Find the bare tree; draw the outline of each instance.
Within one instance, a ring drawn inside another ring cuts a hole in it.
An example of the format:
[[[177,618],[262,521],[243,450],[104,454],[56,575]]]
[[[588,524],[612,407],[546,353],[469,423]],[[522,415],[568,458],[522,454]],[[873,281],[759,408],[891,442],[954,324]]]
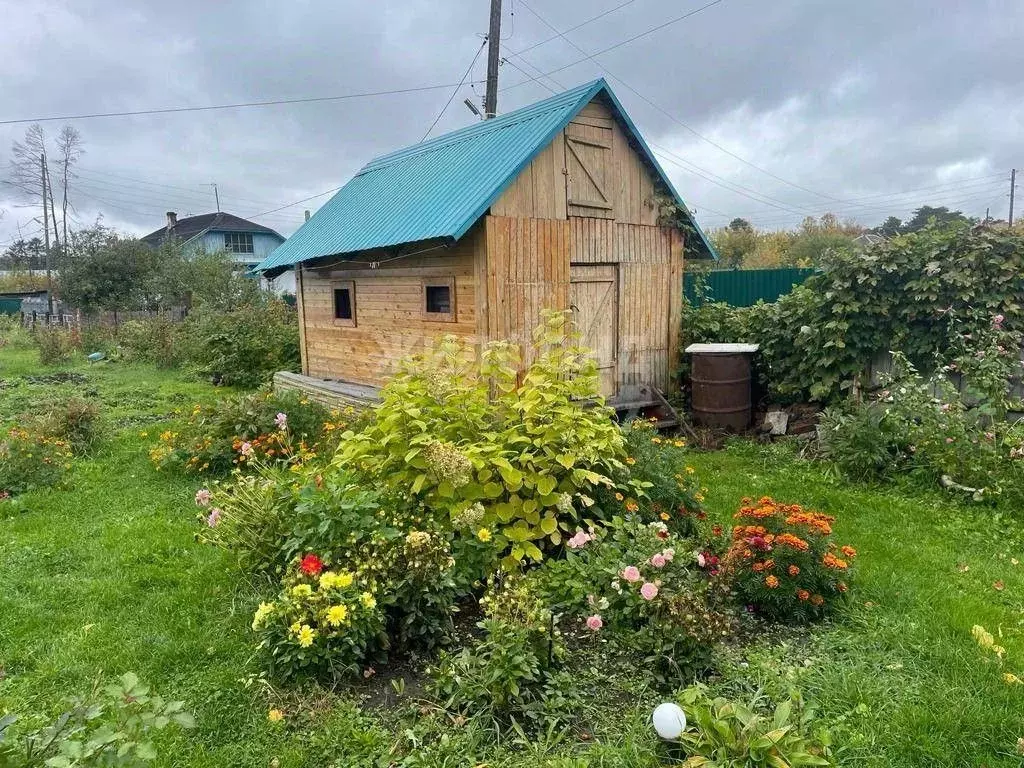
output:
[[[59,172],[59,178],[62,195],[62,215],[63,241],[66,248],[68,241],[69,182],[73,175],[72,169],[84,152],[80,133],[73,126],[65,125],[61,130],[57,138],[57,148]]]

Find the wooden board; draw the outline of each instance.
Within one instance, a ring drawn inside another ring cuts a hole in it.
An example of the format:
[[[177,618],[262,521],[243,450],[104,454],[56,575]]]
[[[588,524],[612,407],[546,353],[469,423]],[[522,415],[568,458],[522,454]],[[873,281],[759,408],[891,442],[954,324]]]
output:
[[[336,263],[326,268],[304,270],[302,304],[304,314],[303,341],[305,352],[303,369],[311,377],[342,380],[362,384],[380,386],[395,372],[401,359],[421,352],[441,336],[451,333],[477,345],[481,340],[478,334],[477,301],[477,280],[483,259],[483,226],[478,226],[451,248],[389,261],[382,257],[377,268],[358,261]],[[455,287],[455,315],[453,321],[435,320],[423,315],[424,281],[452,279]],[[351,281],[355,287],[355,326],[339,326],[334,322],[333,286],[338,280]]]
[[[619,318],[618,287],[619,279],[617,265],[571,264],[570,269],[570,307],[573,313],[573,323],[580,336],[580,343],[593,351],[599,374],[600,393],[608,399],[617,395],[618,333]]]

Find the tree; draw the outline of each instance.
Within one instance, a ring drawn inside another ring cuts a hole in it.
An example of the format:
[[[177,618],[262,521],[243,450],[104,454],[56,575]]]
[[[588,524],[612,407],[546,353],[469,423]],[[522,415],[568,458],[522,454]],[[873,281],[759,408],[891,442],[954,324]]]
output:
[[[736,217],[728,225],[729,230],[737,232],[753,232],[754,229],[750,222],[742,218]]]
[[[0,268],[12,271],[26,271],[43,270],[45,266],[45,251],[43,243],[39,237],[34,237],[29,240],[19,239],[11,244],[0,258]]]
[[[876,234],[889,238],[894,237],[902,232],[903,222],[897,217],[893,216],[889,216],[882,224],[872,230]]]
[[[177,305],[182,301],[184,260],[179,248],[174,243],[156,250],[137,239],[123,237],[100,224],[72,235],[72,244],[61,264],[59,282],[62,297],[68,304],[89,313],[98,311],[157,310]]]
[[[933,219],[938,226],[960,223],[970,224],[976,221],[966,216],[960,211],[951,211],[945,206],[936,207],[924,205],[913,212],[913,216],[899,229],[902,234],[917,232],[925,228]]]
[[[61,219],[63,234],[63,241],[66,246],[68,239],[69,180],[73,176],[72,169],[83,152],[81,136],[77,130],[69,125],[65,125],[57,136],[57,160],[59,172],[59,181],[62,193],[62,214]]]
[[[181,277],[183,290],[190,298],[193,306],[227,312],[245,305],[254,305],[267,298],[267,292],[263,291],[258,280],[247,276],[230,254],[220,251],[211,253],[201,250],[184,261]]]

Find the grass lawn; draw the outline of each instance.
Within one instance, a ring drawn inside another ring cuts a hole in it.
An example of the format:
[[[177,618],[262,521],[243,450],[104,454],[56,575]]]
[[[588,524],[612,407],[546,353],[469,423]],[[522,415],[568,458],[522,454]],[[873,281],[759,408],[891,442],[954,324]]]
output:
[[[348,692],[277,689],[261,678],[249,625],[258,594],[250,585],[240,585],[223,552],[195,543],[194,493],[200,482],[154,471],[146,449],[174,410],[217,398],[214,388],[162,370],[105,363],[59,369],[83,376],[64,381],[26,379],[56,372],[38,367],[33,351],[0,348],[0,426],[52,399],[74,393],[100,398],[108,435],[93,456],[75,460],[65,487],[35,491],[0,506],[0,711],[54,717],[68,696],[85,692],[98,676],[134,671],[168,698],[185,699],[200,723],[194,731],[161,734],[159,766],[464,766],[656,766],[671,763],[650,735],[646,720],[658,697],[628,674],[579,668],[593,695],[582,712],[586,728],[565,736],[497,745],[416,699],[412,689],[401,695],[383,683]],[[841,766],[1021,766],[1016,740],[1024,736],[1024,687],[1003,682],[1004,670],[1024,676],[1024,564],[1024,530],[1019,520],[986,508],[966,508],[939,494],[906,488],[851,486],[818,466],[798,461],[784,448],[737,444],[724,451],[693,455],[713,515],[725,523],[743,496],[769,495],[834,514],[838,539],[859,549],[850,609],[833,623],[805,630],[767,632],[761,642],[723,652],[716,686],[733,693],[759,687],[777,695],[794,683],[818,705],[821,719],[832,731]],[[1003,669],[988,661],[970,635],[973,624],[983,624],[1008,651]],[[269,723],[266,712],[275,705],[290,713],[284,723]]]

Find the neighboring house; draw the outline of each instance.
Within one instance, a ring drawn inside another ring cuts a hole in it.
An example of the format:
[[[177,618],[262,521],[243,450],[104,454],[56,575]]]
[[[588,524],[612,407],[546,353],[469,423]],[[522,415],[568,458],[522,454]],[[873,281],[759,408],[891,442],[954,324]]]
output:
[[[854,238],[853,241],[854,245],[860,248],[867,248],[887,242],[888,242],[888,239],[881,235],[875,234],[877,233],[866,232]]]
[[[702,253],[714,258],[713,247],[687,212],[682,227],[662,225],[661,204],[666,200],[686,211],[686,206],[603,78],[532,105],[377,158],[363,168],[301,228],[256,268],[270,276],[297,268],[302,370],[307,376],[375,387],[385,383],[401,359],[443,334],[455,334],[476,344],[503,338],[528,343],[543,308],[572,309],[583,343],[595,351],[604,395],[631,401],[639,390],[669,387],[677,364],[682,300],[684,237],[693,236]]]
[[[272,229],[224,212],[210,213],[178,219],[176,212],[168,212],[166,226],[143,237],[142,241],[155,247],[172,238],[182,243],[188,252],[193,253],[202,250],[211,253],[225,250],[247,269],[253,268],[283,242],[285,238]],[[294,292],[294,277],[290,275],[273,282],[271,287],[278,292]]]

